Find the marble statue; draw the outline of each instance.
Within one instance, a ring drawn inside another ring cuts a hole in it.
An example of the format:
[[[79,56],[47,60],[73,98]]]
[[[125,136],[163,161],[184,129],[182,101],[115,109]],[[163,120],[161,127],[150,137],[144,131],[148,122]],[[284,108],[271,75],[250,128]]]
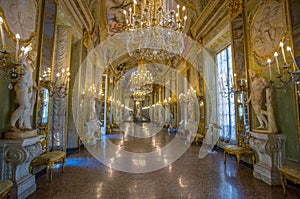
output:
[[[9,131],[18,131],[18,129],[22,130],[31,130],[32,128],[30,119],[32,114],[34,105],[35,103],[36,95],[36,91],[37,89],[36,84],[33,79],[34,64],[35,58],[36,60],[37,52],[35,51],[30,51],[26,57],[25,55],[22,61],[22,67],[24,71],[24,74],[15,85],[14,89],[16,93],[16,98],[19,105],[19,106],[13,113],[11,117],[10,122]],[[18,123],[18,128],[16,126],[17,121]]]
[[[269,128],[269,124],[270,123],[272,124],[276,123],[271,119],[275,117],[270,117],[270,114],[274,112],[271,106],[271,98],[269,95],[267,105],[268,103],[267,110],[263,110],[262,107],[264,100],[264,90],[269,89],[267,80],[265,78],[258,75],[258,71],[251,69],[249,69],[249,75],[252,80],[251,87],[251,93],[249,99],[245,102],[247,103],[251,102],[254,111],[259,122],[259,126],[254,129],[265,129]],[[268,123],[268,121],[269,119],[269,123]]]

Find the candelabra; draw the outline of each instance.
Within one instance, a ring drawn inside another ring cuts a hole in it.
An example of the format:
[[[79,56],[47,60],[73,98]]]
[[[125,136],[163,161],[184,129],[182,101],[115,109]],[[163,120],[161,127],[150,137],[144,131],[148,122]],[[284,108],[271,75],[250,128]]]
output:
[[[97,90],[97,89],[95,85],[96,84],[93,84],[86,89],[84,90],[87,90],[82,92],[82,97],[85,99],[90,99],[94,100],[95,98],[99,98],[99,99],[103,97],[104,97],[104,94],[101,89],[98,93]]]
[[[169,99],[164,99],[163,104],[163,105],[168,106],[170,106],[177,103],[177,98],[174,96],[170,97],[167,98]]]
[[[54,78],[54,82],[51,78],[51,73],[52,73],[50,68],[48,68],[42,75],[41,81],[40,82],[40,86],[49,90],[50,96],[50,97],[55,96],[55,97],[64,98],[68,93],[69,76],[70,76],[69,68],[65,69],[62,69],[61,73],[57,73],[55,77]]]
[[[12,53],[6,50],[6,44],[3,29],[3,20],[1,16],[0,19],[0,33],[1,37],[2,47],[0,50],[0,76],[4,79],[9,81],[10,82],[8,88],[10,89],[14,88],[12,84],[17,82],[24,74],[24,71],[21,66],[22,65],[22,61],[20,63],[19,58],[19,47],[20,35],[17,33],[15,36],[16,40],[15,59],[12,59],[11,55]],[[22,50],[21,59],[22,60],[24,59],[28,52],[32,49],[31,44],[26,47],[25,49],[24,45],[21,49]]]
[[[182,102],[190,102],[192,103],[197,101],[196,90],[195,91],[192,87],[191,89],[187,89],[189,90],[184,94],[183,93],[179,94],[179,101]]]
[[[293,53],[291,47],[289,46],[286,47],[286,50],[290,56],[294,65],[297,70],[298,71],[291,71],[290,68],[292,64],[288,63],[288,61],[284,48],[284,43],[280,41],[279,45],[281,50],[281,54],[283,59],[283,63],[282,67],[280,67],[279,58],[278,60],[279,53],[277,52],[274,53],[274,57],[272,58],[267,59],[267,63],[269,71],[269,81],[272,87],[277,89],[281,89],[286,87],[292,80],[298,83],[300,79],[300,71],[299,69]],[[274,63],[274,59],[275,60],[276,66],[277,71],[275,75],[275,78],[273,78],[272,67],[272,59]],[[282,68],[283,70],[280,69]]]
[[[236,85],[234,88],[234,79],[233,81],[231,74],[230,77],[230,82],[226,77],[227,81],[223,82],[223,78],[221,77],[220,76],[219,82],[219,86],[220,94],[223,98],[227,98],[231,96],[238,95],[243,92],[248,92],[247,84],[247,80],[245,79],[236,80]],[[234,74],[234,78],[236,79],[236,74]],[[227,74],[226,75],[227,77]]]
[[[10,82],[8,88],[10,89],[14,88],[13,87],[12,83],[14,83],[18,81],[24,74],[24,71],[21,66],[21,62],[15,61],[10,61],[10,54],[9,52],[5,50],[1,50],[0,53],[0,76],[4,79],[9,81]]]

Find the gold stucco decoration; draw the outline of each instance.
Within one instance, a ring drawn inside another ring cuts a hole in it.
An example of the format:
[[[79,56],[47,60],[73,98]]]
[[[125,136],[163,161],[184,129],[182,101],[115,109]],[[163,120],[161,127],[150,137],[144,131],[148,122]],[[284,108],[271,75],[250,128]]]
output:
[[[231,0],[227,5],[232,21],[235,18],[242,12],[243,8],[243,0]]]

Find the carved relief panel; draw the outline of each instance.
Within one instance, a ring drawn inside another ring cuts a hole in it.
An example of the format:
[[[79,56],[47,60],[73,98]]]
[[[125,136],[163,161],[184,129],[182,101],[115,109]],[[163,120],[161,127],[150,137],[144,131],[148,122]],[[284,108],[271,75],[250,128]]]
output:
[[[272,56],[277,49],[279,43],[282,39],[287,33],[287,28],[286,17],[284,2],[270,1],[259,6],[259,7],[254,15],[252,22],[250,26],[250,32],[251,38],[250,40],[253,53],[259,58],[263,58]]]
[[[15,36],[18,32],[20,35],[21,41],[24,41],[29,42],[35,35],[38,22],[38,5],[37,0],[1,0],[0,3],[0,7],[3,9],[0,11],[0,15],[5,19],[4,24],[9,34],[12,38],[15,38]]]

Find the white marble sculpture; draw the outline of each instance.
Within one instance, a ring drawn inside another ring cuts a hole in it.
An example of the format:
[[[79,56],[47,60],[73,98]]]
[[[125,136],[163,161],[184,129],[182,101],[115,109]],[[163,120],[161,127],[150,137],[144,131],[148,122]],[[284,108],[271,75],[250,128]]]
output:
[[[269,87],[268,89],[268,84],[267,80],[263,77],[259,76],[257,71],[252,69],[249,69],[249,75],[252,80],[251,87],[251,93],[249,98],[246,103],[249,103],[251,100],[251,104],[254,111],[259,122],[259,126],[254,129],[259,130],[265,130],[267,129],[271,131],[268,133],[277,133],[277,129],[274,117],[273,109],[272,104],[271,91]],[[267,99],[266,100],[267,110],[263,110],[262,106],[264,102],[264,93],[266,92]]]
[[[22,61],[22,67],[24,71],[24,74],[16,84],[15,83],[14,89],[16,93],[16,98],[19,105],[19,106],[13,113],[11,117],[10,122],[9,131],[18,131],[18,129],[22,130],[31,130],[32,128],[30,119],[33,111],[34,103],[35,105],[36,92],[37,88],[32,76],[34,69],[34,62],[38,53],[35,51],[30,51],[27,56],[24,57]],[[18,128],[16,126],[17,121],[18,123]]]

